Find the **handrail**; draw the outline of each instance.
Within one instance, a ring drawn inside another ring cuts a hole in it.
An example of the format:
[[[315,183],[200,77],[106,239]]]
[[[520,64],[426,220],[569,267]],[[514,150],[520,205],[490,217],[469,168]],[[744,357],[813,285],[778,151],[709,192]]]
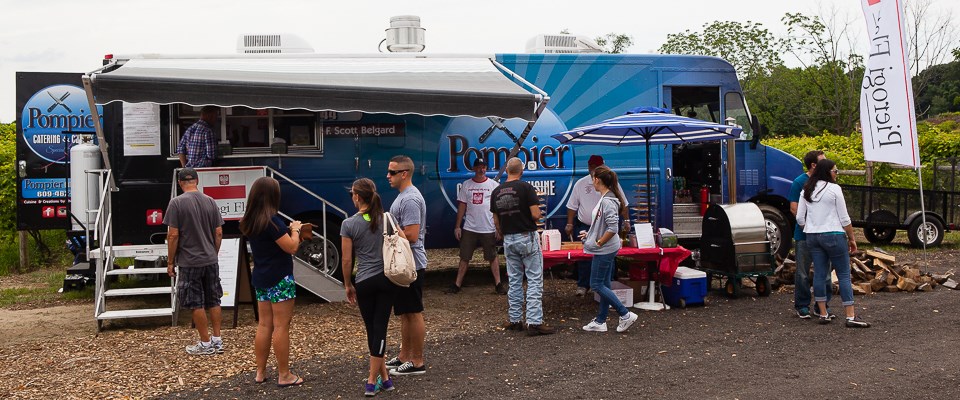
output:
[[[272,177],[275,175],[280,177],[295,187],[300,189],[308,194],[312,196],[316,199],[321,201],[324,206],[329,206],[340,213],[346,219],[349,215],[347,212],[326,200],[310,190],[305,187],[294,181],[290,178],[270,167],[263,167],[268,171],[269,171]],[[325,215],[325,209],[324,212]]]

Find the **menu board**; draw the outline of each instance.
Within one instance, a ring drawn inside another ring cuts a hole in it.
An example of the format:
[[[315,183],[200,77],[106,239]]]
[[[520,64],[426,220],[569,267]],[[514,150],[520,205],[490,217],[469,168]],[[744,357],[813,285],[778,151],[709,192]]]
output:
[[[219,269],[219,275],[223,292],[223,296],[221,299],[221,307],[234,307],[236,303],[236,297],[240,248],[240,238],[222,239],[220,250],[218,255]]]

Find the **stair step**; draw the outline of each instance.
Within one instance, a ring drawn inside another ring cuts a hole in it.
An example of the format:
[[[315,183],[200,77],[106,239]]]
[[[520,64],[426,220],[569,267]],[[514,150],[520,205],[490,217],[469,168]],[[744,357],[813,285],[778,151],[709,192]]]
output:
[[[160,268],[132,268],[114,269],[106,272],[106,275],[136,275],[159,274],[167,275],[167,269],[162,267]]]
[[[155,308],[151,309],[135,309],[108,311],[104,312],[97,316],[98,320],[116,319],[135,318],[153,317],[172,316],[174,311],[172,308]]]
[[[131,288],[125,289],[109,289],[104,292],[104,296],[108,297],[129,296],[144,295],[167,294],[172,294],[172,288],[168,286],[161,286],[159,287]]]

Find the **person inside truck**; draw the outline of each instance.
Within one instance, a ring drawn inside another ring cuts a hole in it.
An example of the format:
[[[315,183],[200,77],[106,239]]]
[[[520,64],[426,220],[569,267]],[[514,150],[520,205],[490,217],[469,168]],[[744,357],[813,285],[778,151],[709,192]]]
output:
[[[181,163],[181,167],[186,167],[195,168],[212,166],[216,156],[217,140],[217,135],[213,132],[213,127],[218,118],[219,108],[214,106],[204,106],[201,110],[201,115],[199,120],[188,128],[183,134],[177,147],[177,151]]]
[[[827,310],[827,287],[824,283],[830,281],[831,267],[838,279],[839,290],[846,317],[845,326],[853,328],[865,328],[871,326],[855,314],[850,265],[850,253],[855,252],[857,248],[851,219],[848,213],[841,188],[835,183],[838,171],[834,161],[827,159],[818,161],[812,175],[804,186],[797,211],[797,223],[802,226],[807,238],[807,242],[814,264],[814,298],[820,313],[819,324],[828,324],[832,321]]]
[[[451,294],[460,293],[469,264],[477,245],[482,247],[484,260],[488,262],[494,281],[494,289],[497,294],[505,295],[507,291],[506,283],[501,281],[500,269],[496,247],[496,242],[502,238],[497,237],[492,214],[490,210],[490,198],[493,191],[500,184],[486,176],[487,164],[482,158],[478,158],[473,162],[474,177],[463,182],[457,196],[458,208],[454,232],[455,237],[460,241],[458,273],[453,284],[447,289],[446,293]]]
[[[593,184],[593,174],[595,169],[600,166],[604,166],[604,158],[599,155],[591,155],[588,161],[588,168],[589,174],[579,179],[574,185],[567,204],[567,222],[565,230],[570,240],[574,241],[574,232],[586,231],[589,227],[593,212],[600,200],[601,196]],[[586,260],[576,262],[578,274],[576,296],[584,296],[590,287],[591,261]],[[622,224],[623,229],[628,230],[630,224],[627,210],[628,202],[624,199],[624,206],[621,215],[626,223]],[[615,269],[611,269],[611,281],[614,277]],[[618,182],[617,187],[620,193],[624,193]]]
[[[809,251],[806,240],[806,236],[800,225],[796,223],[794,231],[796,271],[795,276],[794,304],[797,315],[802,319],[809,319],[811,315],[810,305],[811,305],[810,277],[809,273],[813,263]],[[797,217],[798,204],[803,187],[815,170],[817,162],[825,158],[823,151],[817,150],[807,152],[803,159],[804,165],[808,170],[796,177],[792,184],[788,197],[792,214]],[[826,293],[826,302],[829,303],[833,291],[829,289]],[[814,309],[814,313],[819,317],[819,312]],[[833,318],[833,314],[828,314],[828,318]]]

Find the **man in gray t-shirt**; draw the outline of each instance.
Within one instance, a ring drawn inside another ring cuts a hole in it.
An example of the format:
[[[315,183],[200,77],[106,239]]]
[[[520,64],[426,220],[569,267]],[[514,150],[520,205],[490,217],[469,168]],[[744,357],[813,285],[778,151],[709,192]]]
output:
[[[394,314],[401,317],[401,349],[399,355],[386,362],[387,367],[392,369],[390,373],[394,375],[403,375],[424,374],[426,370],[423,352],[425,337],[425,325],[422,313],[423,309],[422,292],[423,271],[426,267],[427,261],[423,242],[425,234],[426,216],[425,202],[420,192],[413,184],[414,163],[409,157],[401,155],[392,158],[388,165],[387,178],[391,187],[397,189],[400,193],[389,209],[392,215],[396,218],[400,228],[411,245],[418,273],[417,279],[407,288],[398,288],[394,305]]]
[[[167,227],[168,273],[171,278],[177,277],[177,301],[182,308],[191,310],[194,323],[200,336],[200,343],[186,347],[188,354],[205,355],[223,351],[223,343],[220,336],[221,318],[220,299],[223,295],[219,277],[218,254],[222,238],[222,226],[224,222],[215,201],[198,190],[198,174],[192,167],[179,170],[177,175],[178,183],[183,193],[170,201],[163,222]],[[208,321],[205,310],[209,310],[213,331],[212,337],[208,333],[207,325]]]

